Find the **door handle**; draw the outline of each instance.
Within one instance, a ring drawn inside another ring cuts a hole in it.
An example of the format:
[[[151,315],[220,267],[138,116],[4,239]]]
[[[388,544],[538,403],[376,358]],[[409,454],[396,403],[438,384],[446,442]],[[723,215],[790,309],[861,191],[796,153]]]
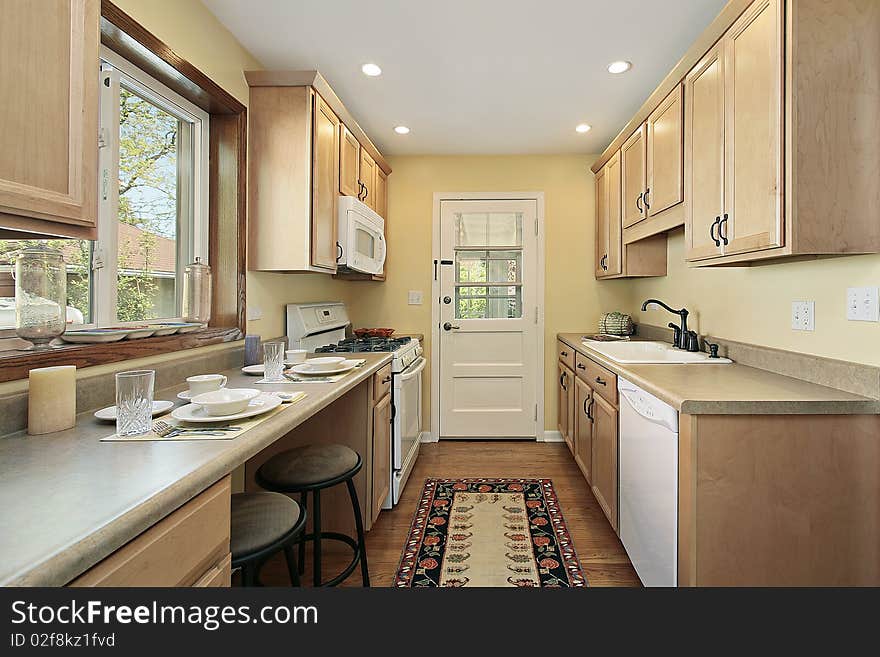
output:
[[[650,209],[649,199],[650,189],[649,187],[644,193],[643,197],[643,201],[646,211]]]
[[[725,213],[719,224],[718,230],[718,234],[724,245],[727,246],[729,242],[726,231],[722,229],[726,226],[729,217],[727,213]]]
[[[644,211],[642,206],[641,204],[643,196],[643,193],[640,193],[637,198],[636,203],[637,208],[640,214]]]
[[[442,300],[444,304],[450,304],[452,301],[451,297],[449,296],[444,296]]]
[[[584,411],[587,418],[592,422],[594,419],[591,413],[591,409],[594,401],[592,397],[584,400]]]
[[[444,330],[448,331],[453,330],[459,330],[461,327],[458,325],[454,325],[449,322],[447,322],[443,324],[443,326]]]
[[[721,219],[719,215],[710,227],[710,236],[712,240],[716,246],[720,246],[721,244],[720,240],[714,236],[715,227],[720,224]]]

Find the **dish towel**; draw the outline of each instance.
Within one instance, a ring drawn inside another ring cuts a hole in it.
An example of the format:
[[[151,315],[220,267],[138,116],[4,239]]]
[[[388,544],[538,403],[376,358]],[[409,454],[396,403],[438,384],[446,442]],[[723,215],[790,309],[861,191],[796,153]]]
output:
[[[632,335],[634,332],[634,324],[630,315],[618,312],[605,313],[600,317],[599,324],[599,332],[612,335]]]

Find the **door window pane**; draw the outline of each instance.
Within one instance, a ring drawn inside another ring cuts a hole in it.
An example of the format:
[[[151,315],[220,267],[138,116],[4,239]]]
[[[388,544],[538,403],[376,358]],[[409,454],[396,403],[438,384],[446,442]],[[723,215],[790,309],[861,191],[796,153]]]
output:
[[[183,121],[129,90],[120,88],[119,139],[118,277],[117,320],[123,322],[178,316],[177,285],[179,224],[186,211],[181,212],[182,198],[178,191],[182,176],[179,165],[182,153],[192,147],[185,139],[190,133]]]
[[[0,329],[15,328],[15,298],[13,274],[15,254],[24,248],[42,245],[62,252],[67,270],[67,321],[69,325],[92,323],[92,297],[91,262],[92,242],[84,240],[59,240],[0,240]]]

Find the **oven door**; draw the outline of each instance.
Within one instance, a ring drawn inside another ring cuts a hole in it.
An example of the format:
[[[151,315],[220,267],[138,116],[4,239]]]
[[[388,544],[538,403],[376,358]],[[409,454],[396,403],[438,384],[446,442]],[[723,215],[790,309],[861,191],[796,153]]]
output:
[[[421,419],[422,397],[421,374],[425,367],[427,362],[424,357],[420,357],[401,373],[395,375],[395,383],[393,437],[394,469],[398,471],[408,469],[417,454],[418,445],[422,426]]]
[[[381,274],[383,270],[386,256],[386,246],[383,231],[383,226],[375,224],[352,209],[348,213],[347,229],[344,241],[341,245],[343,251],[341,264],[351,270],[371,274]]]

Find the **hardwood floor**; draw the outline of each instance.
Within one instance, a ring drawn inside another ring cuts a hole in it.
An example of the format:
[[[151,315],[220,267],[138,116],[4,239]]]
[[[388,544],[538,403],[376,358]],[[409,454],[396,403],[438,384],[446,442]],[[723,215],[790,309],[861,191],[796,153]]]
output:
[[[394,510],[383,511],[367,537],[367,555],[372,586],[390,586],[396,571],[406,537],[426,478],[498,477],[546,478],[552,479],[563,514],[590,586],[641,586],[638,578],[619,540],[611,528],[565,444],[518,441],[443,441],[422,445],[420,455],[400,503]],[[277,556],[264,566],[261,578],[266,585],[289,586],[289,581],[283,559]],[[325,541],[323,572],[325,579],[340,571],[351,556],[342,549],[329,551]],[[360,570],[356,570],[345,582],[343,586],[361,586]],[[307,566],[303,584],[309,586],[312,580],[309,566],[311,555],[307,553]]]

